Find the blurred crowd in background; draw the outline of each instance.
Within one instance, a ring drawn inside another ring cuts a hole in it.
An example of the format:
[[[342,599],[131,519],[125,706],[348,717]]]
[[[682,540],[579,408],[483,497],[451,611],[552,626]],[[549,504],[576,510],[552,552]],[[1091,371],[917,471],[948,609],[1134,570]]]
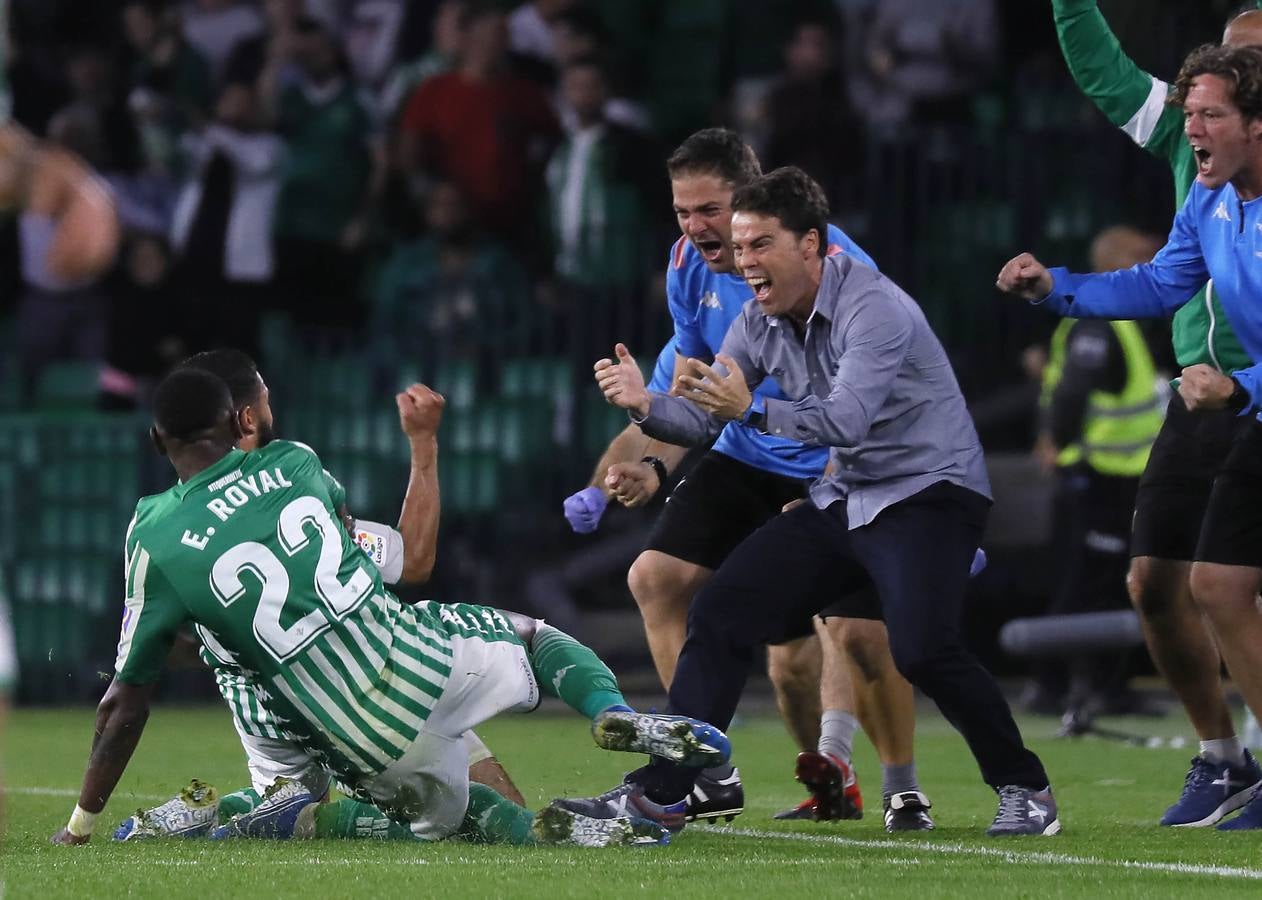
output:
[[[75,151],[110,183],[126,234],[114,271],[91,284],[60,281],[42,266],[48,231],[24,215],[0,228],[0,412],[141,409],[160,374],[192,352],[228,344],[254,354],[273,389],[280,433],[308,441],[338,461],[367,514],[388,519],[407,467],[394,456],[388,392],[404,377],[423,377],[447,392],[452,411],[446,489],[455,521],[447,572],[486,580],[486,556],[496,557],[498,582],[522,588],[527,560],[565,559],[579,547],[560,516],[560,498],[583,484],[599,450],[625,420],[607,412],[590,380],[590,364],[623,339],[647,365],[670,333],[661,278],[676,236],[664,158],[692,130],[720,123],[740,130],[768,168],[796,163],[825,185],[836,221],[923,305],[954,361],[988,451],[1028,451],[1035,439],[1041,355],[1055,322],[993,299],[994,272],[1015,250],[1031,248],[1083,269],[1093,235],[1120,221],[1161,237],[1171,220],[1169,171],[1134,148],[1088,104],[1065,72],[1046,5],[1020,0],[687,0],[260,0],[11,0],[8,72],[14,118],[34,133]],[[1218,38],[1230,1],[1101,0],[1108,20],[1139,65],[1170,79],[1190,46]],[[25,561],[10,566],[19,634],[25,596],[42,595]],[[141,469],[137,488],[162,488],[168,473]],[[107,530],[120,539],[134,492]],[[21,508],[38,486],[9,485]],[[1159,365],[1170,341],[1153,335]],[[21,539],[0,539],[0,561]]]

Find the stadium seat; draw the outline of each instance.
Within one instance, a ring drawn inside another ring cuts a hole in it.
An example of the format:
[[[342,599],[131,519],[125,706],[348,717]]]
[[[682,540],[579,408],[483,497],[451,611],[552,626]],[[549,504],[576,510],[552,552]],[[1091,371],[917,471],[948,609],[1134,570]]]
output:
[[[34,407],[42,411],[75,412],[95,409],[98,393],[98,382],[101,365],[97,362],[65,361],[49,364],[40,374],[37,382]]]

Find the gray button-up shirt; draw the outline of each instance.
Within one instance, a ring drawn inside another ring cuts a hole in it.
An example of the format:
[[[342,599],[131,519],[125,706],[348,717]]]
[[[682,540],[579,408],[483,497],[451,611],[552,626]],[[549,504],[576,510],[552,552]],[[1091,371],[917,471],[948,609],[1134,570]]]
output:
[[[821,509],[844,497],[851,529],[868,524],[885,508],[943,480],[991,497],[981,445],[947,356],[917,304],[892,281],[846,255],[824,259],[822,281],[803,335],[789,319],[764,315],[755,300],[747,302],[725,336],[722,351],[734,359],[751,388],[769,376],[777,380],[788,400],[766,399],[764,432],[831,448],[829,469],[809,489],[813,502]],[[726,424],[686,399],[653,393],[649,415],[639,424],[647,435],[672,443],[690,445],[706,442]]]

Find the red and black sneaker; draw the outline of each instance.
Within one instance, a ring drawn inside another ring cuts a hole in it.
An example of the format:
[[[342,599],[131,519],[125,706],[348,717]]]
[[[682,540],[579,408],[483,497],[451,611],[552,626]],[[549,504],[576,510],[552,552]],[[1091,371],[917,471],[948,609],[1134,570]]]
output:
[[[832,755],[813,751],[804,751],[797,756],[796,777],[812,794],[796,806],[773,814],[775,820],[854,820],[862,818],[863,803],[861,793],[852,767]]]
[[[803,750],[798,756],[796,763],[796,778],[810,791],[814,804],[814,818],[821,821],[836,820],[855,820],[863,818],[863,802],[856,776],[851,766],[831,754]]]

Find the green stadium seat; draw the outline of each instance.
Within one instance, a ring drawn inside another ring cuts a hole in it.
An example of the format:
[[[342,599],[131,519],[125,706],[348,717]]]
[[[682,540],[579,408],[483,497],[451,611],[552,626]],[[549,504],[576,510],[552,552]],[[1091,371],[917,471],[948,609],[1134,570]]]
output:
[[[101,366],[99,362],[64,361],[50,364],[39,374],[35,394],[35,406],[38,410],[67,412],[94,410],[98,393],[98,379]]]
[[[545,398],[550,400],[567,395],[572,391],[572,375],[570,361],[563,357],[546,356],[521,358],[506,360],[501,367],[499,394],[504,398]]]

